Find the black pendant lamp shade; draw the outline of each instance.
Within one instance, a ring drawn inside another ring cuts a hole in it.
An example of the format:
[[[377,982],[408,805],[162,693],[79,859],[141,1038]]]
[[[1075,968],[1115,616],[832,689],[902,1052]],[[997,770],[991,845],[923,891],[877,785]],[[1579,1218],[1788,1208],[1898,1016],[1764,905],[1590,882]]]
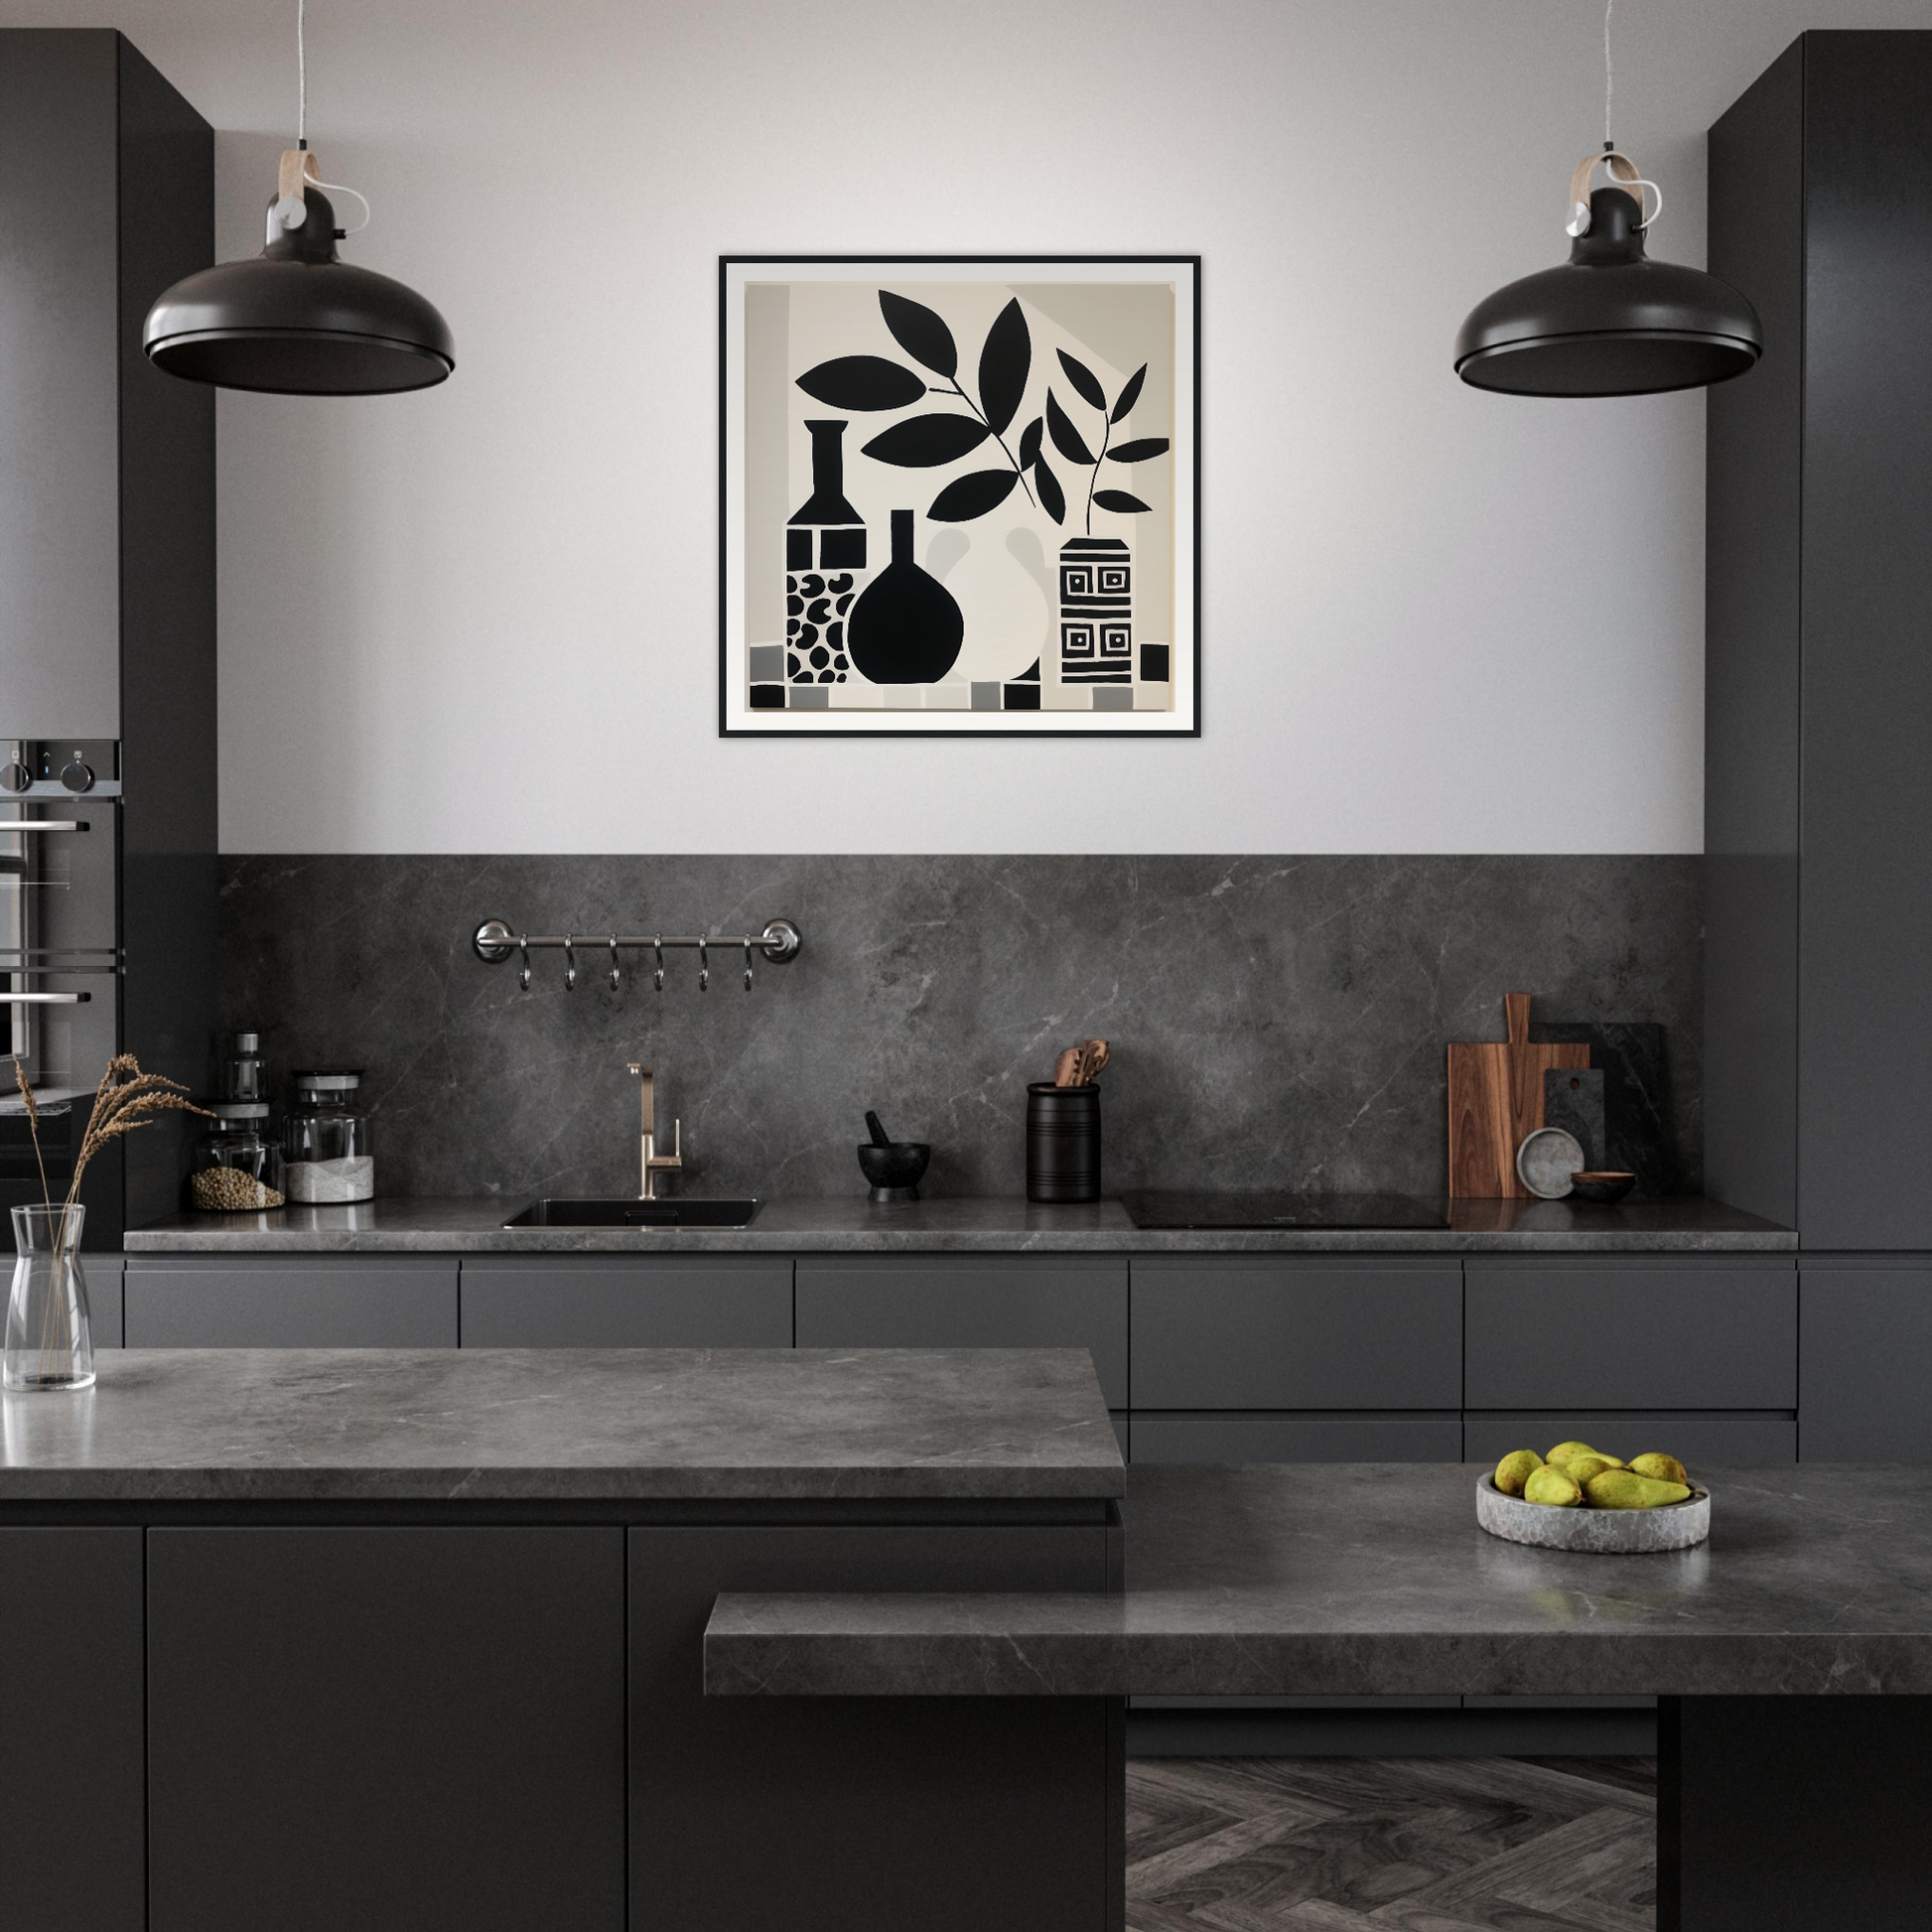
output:
[[[1454,368],[1464,382],[1488,390],[1522,395],[1595,397],[1653,393],[1714,384],[1748,371],[1762,352],[1760,322],[1747,298],[1714,275],[1647,257],[1636,170],[1619,155],[1612,167],[1631,187],[1605,186],[1590,193],[1585,220],[1580,194],[1600,155],[1581,165],[1573,196],[1572,249],[1569,262],[1513,282],[1486,298],[1468,315],[1455,341]]]
[[[158,367],[184,378],[240,390],[312,395],[388,393],[431,386],[446,379],[454,368],[453,341],[446,321],[432,304],[398,280],[339,260],[334,208],[315,181],[313,157],[294,149],[284,156],[283,193],[269,208],[267,242],[255,259],[223,263],[189,276],[166,291],[151,308],[143,335],[146,353]],[[283,214],[300,206],[299,226],[285,226]]]

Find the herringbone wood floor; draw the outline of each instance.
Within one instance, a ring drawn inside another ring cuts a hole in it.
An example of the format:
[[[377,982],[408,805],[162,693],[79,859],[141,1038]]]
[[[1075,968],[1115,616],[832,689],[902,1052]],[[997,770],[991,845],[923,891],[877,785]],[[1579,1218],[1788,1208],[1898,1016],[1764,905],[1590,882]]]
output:
[[[1131,1932],[1654,1932],[1656,1768],[1650,1759],[1135,1759],[1128,1764],[1128,1925]]]

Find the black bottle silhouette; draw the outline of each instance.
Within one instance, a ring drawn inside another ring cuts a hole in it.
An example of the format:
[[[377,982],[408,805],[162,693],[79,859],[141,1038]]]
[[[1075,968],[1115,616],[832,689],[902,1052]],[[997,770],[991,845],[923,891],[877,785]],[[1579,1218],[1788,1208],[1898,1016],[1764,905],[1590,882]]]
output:
[[[943,678],[960,655],[965,622],[959,606],[944,586],[915,563],[912,555],[914,511],[906,509],[891,512],[892,562],[857,599],[848,623],[848,649],[854,666],[872,682],[884,684],[933,683]]]
[[[804,425],[812,439],[813,489],[805,504],[790,518],[786,530],[786,675],[793,684],[844,683],[849,666],[846,644],[846,623],[867,559],[867,529],[844,493],[842,438],[848,423],[841,420],[807,420]]]

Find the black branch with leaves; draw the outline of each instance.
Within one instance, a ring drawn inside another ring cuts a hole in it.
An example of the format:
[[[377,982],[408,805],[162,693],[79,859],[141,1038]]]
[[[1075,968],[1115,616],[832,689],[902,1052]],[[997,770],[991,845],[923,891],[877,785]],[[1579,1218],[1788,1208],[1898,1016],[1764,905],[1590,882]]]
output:
[[[797,387],[831,407],[861,412],[902,409],[933,394],[957,398],[971,414],[943,410],[912,416],[891,426],[862,447],[862,453],[897,468],[936,468],[959,460],[992,439],[1009,465],[970,472],[943,486],[926,513],[933,521],[964,522],[989,513],[1020,486],[1033,501],[1024,447],[1017,458],[1005,438],[1024,398],[1032,364],[1032,339],[1019,299],[1010,300],[991,326],[980,353],[977,374],[978,401],[960,384],[958,348],[949,326],[935,310],[883,289],[878,297],[887,328],[907,355],[942,382],[930,383],[916,370],[883,356],[844,356],[817,365],[797,378]]]
[[[1148,372],[1146,363],[1126,382],[1110,407],[1103,386],[1087,366],[1061,349],[1057,355],[1069,384],[1080,399],[1102,415],[1098,452],[1091,448],[1051,390],[1047,390],[1044,417],[1030,424],[1021,439],[1022,461],[1032,470],[1040,502],[1057,525],[1064,521],[1067,507],[1064,492],[1044,454],[1042,432],[1066,463],[1089,472],[1086,494],[1085,531],[1090,536],[1093,507],[1124,514],[1147,513],[1153,506],[1125,490],[1098,487],[1103,462],[1133,465],[1167,454],[1171,446],[1166,438],[1147,438],[1111,445],[1112,434],[1137,404]]]

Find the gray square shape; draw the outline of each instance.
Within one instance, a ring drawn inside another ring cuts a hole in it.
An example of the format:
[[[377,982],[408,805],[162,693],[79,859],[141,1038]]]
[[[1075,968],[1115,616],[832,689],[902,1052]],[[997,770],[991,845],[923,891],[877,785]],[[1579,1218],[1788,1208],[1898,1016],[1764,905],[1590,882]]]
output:
[[[984,682],[974,681],[971,685],[971,709],[975,711],[998,711],[1002,709],[1002,685],[997,682]]]
[[[1092,710],[1109,712],[1130,711],[1134,708],[1134,695],[1132,687],[1127,685],[1095,686],[1092,693]]]
[[[750,678],[751,682],[781,682],[785,679],[784,646],[775,645],[749,646]]]
[[[789,709],[804,710],[829,710],[829,688],[822,685],[803,686],[796,685],[789,688]]]

